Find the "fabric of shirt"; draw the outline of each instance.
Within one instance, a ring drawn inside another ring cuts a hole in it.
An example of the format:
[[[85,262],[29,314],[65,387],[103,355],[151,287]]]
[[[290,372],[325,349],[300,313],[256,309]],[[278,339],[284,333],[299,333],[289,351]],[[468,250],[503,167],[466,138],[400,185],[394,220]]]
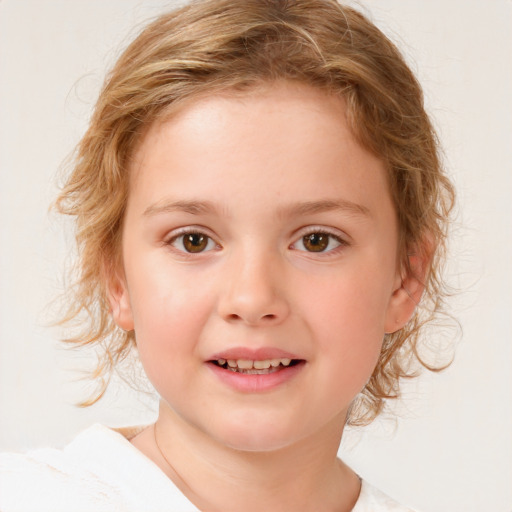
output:
[[[26,454],[0,454],[0,512],[190,512],[198,510],[163,472],[160,468],[133,446],[121,432],[99,425],[94,425],[81,433],[62,450],[48,448],[35,450]],[[359,498],[352,512],[414,512],[410,509],[402,506],[363,480]]]

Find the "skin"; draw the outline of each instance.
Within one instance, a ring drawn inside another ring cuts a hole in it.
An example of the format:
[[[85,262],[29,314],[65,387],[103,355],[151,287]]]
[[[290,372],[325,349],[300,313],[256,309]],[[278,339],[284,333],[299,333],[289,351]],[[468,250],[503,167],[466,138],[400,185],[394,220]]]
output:
[[[122,240],[123,267],[109,284],[112,312],[120,328],[134,331],[145,372],[162,397],[158,422],[131,441],[156,463],[197,506],[209,510],[313,510],[351,510],[361,489],[358,477],[336,457],[349,406],[370,377],[378,359],[384,334],[399,329],[407,322],[422,291],[420,283],[399,271],[398,226],[382,162],[358,144],[346,124],[344,100],[307,86],[280,82],[241,95],[227,94],[195,99],[166,121],[150,127],[132,160],[130,189]],[[213,355],[234,347],[277,348],[305,361],[292,378],[270,390],[250,392],[233,389],[213,373],[207,362]],[[205,250],[189,254],[183,244],[183,228],[208,236]],[[304,242],[304,236],[320,232],[330,243],[323,252],[312,252]],[[155,445],[155,428],[160,448]]]

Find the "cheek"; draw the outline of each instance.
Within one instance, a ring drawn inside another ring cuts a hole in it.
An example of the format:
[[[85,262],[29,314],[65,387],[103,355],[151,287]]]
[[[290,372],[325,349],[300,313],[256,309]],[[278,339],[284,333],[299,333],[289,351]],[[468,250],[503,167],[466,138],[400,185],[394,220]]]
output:
[[[331,386],[336,386],[336,391],[351,399],[363,388],[376,366],[381,350],[384,337],[385,316],[389,299],[386,284],[376,286],[375,276],[363,279],[359,277],[352,279],[347,277],[331,281],[325,288],[310,291],[307,302],[304,306],[309,311],[305,316],[308,320],[308,327],[315,338],[325,367],[324,375],[331,377]]]
[[[137,345],[141,361],[150,379],[155,386],[177,374],[188,370],[194,359],[203,328],[211,312],[213,303],[211,291],[206,287],[197,288],[191,285],[189,280],[170,275],[163,278],[161,275],[156,278],[139,274],[131,289],[132,307]]]
[[[391,284],[383,282],[376,284],[377,276],[366,275],[363,273],[352,276],[331,279],[322,286],[314,289],[305,289],[301,295],[305,297],[301,307],[306,312],[303,316],[315,324],[314,331],[323,333],[322,338],[331,338],[337,335],[343,344],[354,344],[358,341],[370,346],[373,340],[381,341],[385,332],[384,326],[391,293]]]

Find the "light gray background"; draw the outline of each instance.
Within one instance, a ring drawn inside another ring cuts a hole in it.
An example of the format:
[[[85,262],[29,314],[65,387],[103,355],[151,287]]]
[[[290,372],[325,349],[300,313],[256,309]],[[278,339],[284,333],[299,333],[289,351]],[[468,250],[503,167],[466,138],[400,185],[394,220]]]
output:
[[[364,477],[398,499],[425,512],[512,511],[512,384],[511,380],[512,342],[512,264],[512,2],[508,0],[367,0],[361,7],[402,48],[425,88],[427,103],[444,143],[447,166],[459,191],[459,212],[454,232],[449,282],[463,290],[451,303],[463,329],[453,366],[441,375],[426,375],[407,387],[405,398],[398,408],[399,421],[379,421],[367,429],[348,433],[341,453]],[[153,401],[116,384],[103,402],[85,411],[72,406],[85,389],[73,370],[92,360],[84,355],[66,353],[57,346],[60,330],[46,326],[53,313],[48,304],[62,289],[64,267],[71,243],[69,224],[46,211],[56,192],[54,176],[82,133],[104,75],[124,45],[138,32],[141,22],[176,4],[170,1],[112,0],[0,0],[0,450],[19,450],[47,444],[61,445],[95,420],[111,425],[150,422],[154,416]]]

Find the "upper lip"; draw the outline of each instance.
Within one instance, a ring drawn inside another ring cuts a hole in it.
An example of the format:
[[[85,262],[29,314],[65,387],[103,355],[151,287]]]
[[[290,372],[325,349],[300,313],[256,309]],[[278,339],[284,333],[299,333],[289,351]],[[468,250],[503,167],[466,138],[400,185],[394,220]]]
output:
[[[242,347],[234,347],[214,354],[208,360],[217,360],[221,359],[230,360],[241,360],[239,359],[258,361],[272,359],[302,359],[294,354],[277,348],[269,347],[254,348]]]

